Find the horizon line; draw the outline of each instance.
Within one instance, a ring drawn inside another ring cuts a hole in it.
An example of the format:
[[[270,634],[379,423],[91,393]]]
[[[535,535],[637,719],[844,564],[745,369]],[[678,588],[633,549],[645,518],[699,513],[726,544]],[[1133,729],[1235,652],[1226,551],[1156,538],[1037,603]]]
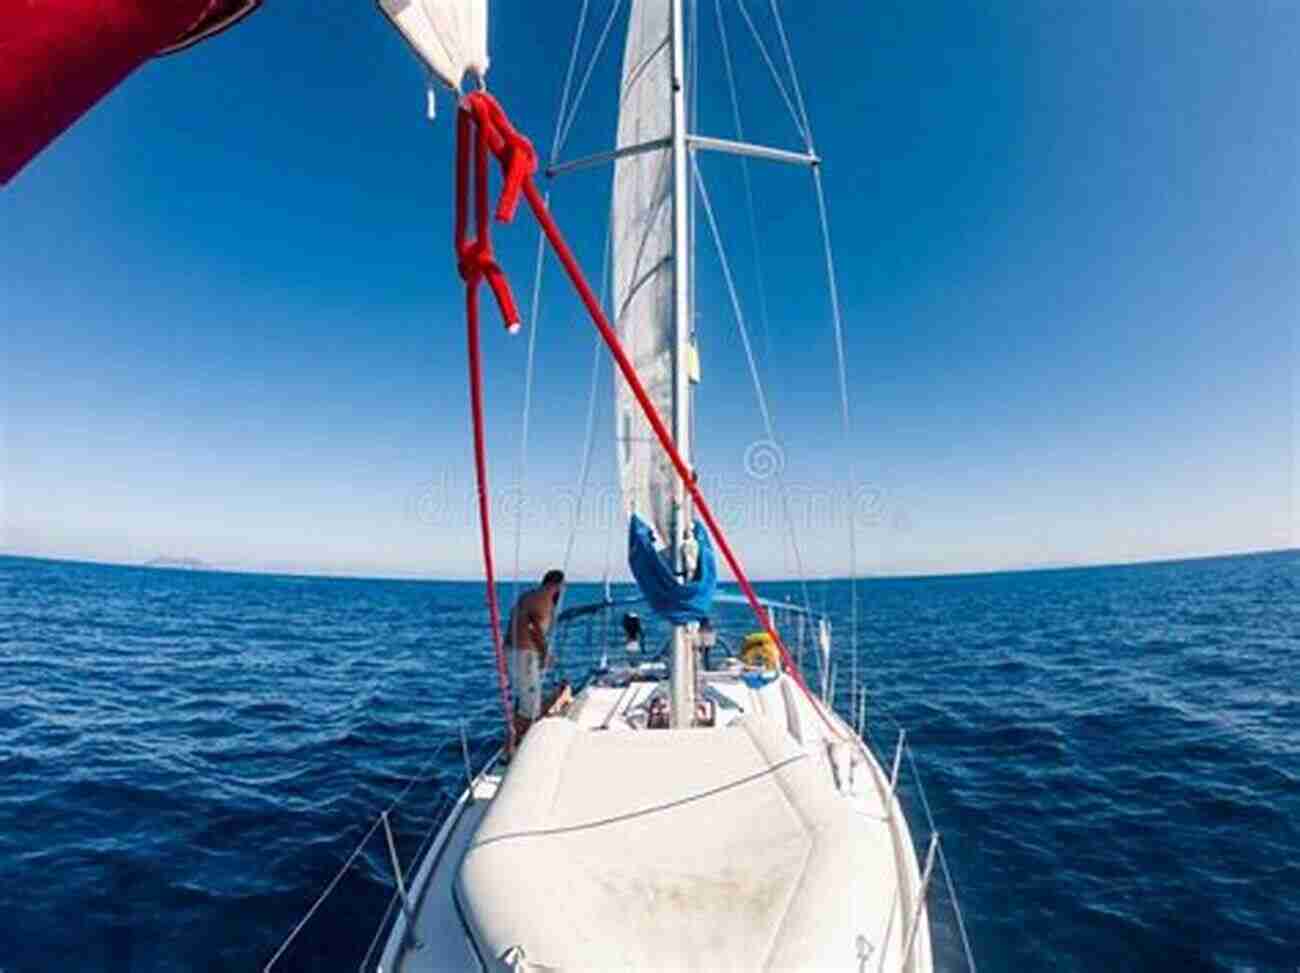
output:
[[[750,579],[757,584],[787,584],[853,581],[919,580],[1129,567],[1181,563],[1239,557],[1300,553],[1300,546],[1135,559],[1128,561],[1113,561],[1033,564],[1002,568],[908,573],[865,573],[854,576],[842,575],[826,575],[801,579],[797,577],[766,577]],[[58,556],[0,550],[0,558],[22,559],[47,562],[187,573],[202,573],[347,581],[385,581],[419,583],[486,584],[484,577],[459,577],[410,574],[356,574],[227,567],[209,564],[198,558],[199,567],[175,566],[145,562]],[[607,582],[602,578],[569,577],[565,583],[599,585]],[[610,585],[635,585],[632,579],[608,580]],[[498,578],[497,585],[521,583],[520,579]],[[738,585],[734,579],[719,580],[719,585]]]

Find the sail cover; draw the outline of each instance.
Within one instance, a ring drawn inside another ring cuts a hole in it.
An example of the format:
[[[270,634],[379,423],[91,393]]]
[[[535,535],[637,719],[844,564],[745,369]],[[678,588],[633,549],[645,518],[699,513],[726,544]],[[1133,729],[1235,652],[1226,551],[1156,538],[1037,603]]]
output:
[[[379,0],[380,8],[437,78],[450,88],[459,90],[467,70],[480,78],[485,78],[489,62],[487,52],[487,0]]]
[[[651,608],[658,614],[674,624],[702,621],[710,616],[717,583],[717,566],[709,536],[698,519],[694,524],[693,535],[697,553],[695,572],[689,581],[680,581],[660,553],[654,548],[649,526],[635,514],[631,516],[629,526],[629,566],[638,586]]]
[[[670,417],[673,409],[673,188],[671,150],[663,148],[623,157],[615,162],[612,211],[614,308],[618,335],[647,391],[662,416]],[[671,133],[671,0],[632,0],[623,67],[617,142],[619,149],[667,138]],[[664,547],[671,537],[675,472],[625,381],[617,380],[615,420],[621,484],[626,514],[638,515],[654,529],[657,546]]]

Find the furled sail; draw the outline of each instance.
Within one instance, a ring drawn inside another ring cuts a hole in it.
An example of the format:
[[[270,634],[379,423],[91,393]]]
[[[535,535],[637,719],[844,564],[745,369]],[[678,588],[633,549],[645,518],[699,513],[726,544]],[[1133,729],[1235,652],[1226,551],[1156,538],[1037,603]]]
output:
[[[451,89],[459,90],[466,71],[481,79],[486,76],[489,62],[487,51],[487,0],[379,0],[380,8],[438,79]]]
[[[622,157],[615,162],[612,217],[614,309],[618,334],[652,400],[665,419],[673,413],[673,180],[671,151],[666,147]],[[632,0],[623,67],[616,146],[623,148],[667,138],[671,133],[671,6],[669,0]],[[616,382],[616,432],[622,491],[626,513],[637,515],[653,527],[660,548],[670,542],[675,473],[625,381]]]

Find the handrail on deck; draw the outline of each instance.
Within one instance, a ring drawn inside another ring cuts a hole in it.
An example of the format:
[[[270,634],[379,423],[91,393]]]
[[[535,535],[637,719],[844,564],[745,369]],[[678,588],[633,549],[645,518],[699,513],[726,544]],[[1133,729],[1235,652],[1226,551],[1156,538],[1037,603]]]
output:
[[[393,910],[393,902],[399,902],[408,920],[407,932],[414,946],[420,945],[415,934],[414,916],[397,854],[389,817],[418,784],[436,779],[438,766],[451,755],[452,748],[461,747],[467,771],[473,779],[467,738],[462,724],[460,739],[446,741],[419,771],[409,779],[397,795],[377,816],[334,875],[264,966],[261,973],[269,973],[283,957],[307,924],[336,890],[343,878],[381,827],[384,829],[390,862],[394,873],[395,893],[380,925],[381,932]],[[432,822],[415,860],[419,860],[432,834],[436,831],[452,802],[444,796],[434,808]],[[367,958],[375,947],[372,942]]]
[[[568,622],[577,618],[619,608],[645,604],[646,598],[641,594],[612,596],[607,594],[599,601],[584,603],[564,608],[557,616],[556,623]],[[820,619],[826,617],[824,612],[815,611],[791,601],[783,601],[759,596],[758,603],[766,609],[788,613],[792,617],[802,617]],[[713,603],[720,605],[749,606],[748,600],[743,596],[731,591],[719,590],[713,594]]]
[[[892,814],[894,802],[905,779],[902,775],[902,764],[905,758],[907,772],[916,791],[929,833],[928,843],[916,907],[913,912],[904,948],[903,963],[904,969],[911,956],[922,912],[921,903],[925,903],[925,913],[931,914],[927,900],[936,863],[943,876],[967,968],[972,973],[977,973],[977,968],[950,868],[943,850],[943,843],[934,819],[912,746],[905,730],[896,720],[886,714],[886,718],[898,731],[889,780],[887,812]],[[874,751],[878,749],[874,742],[860,732],[859,737],[868,748]]]

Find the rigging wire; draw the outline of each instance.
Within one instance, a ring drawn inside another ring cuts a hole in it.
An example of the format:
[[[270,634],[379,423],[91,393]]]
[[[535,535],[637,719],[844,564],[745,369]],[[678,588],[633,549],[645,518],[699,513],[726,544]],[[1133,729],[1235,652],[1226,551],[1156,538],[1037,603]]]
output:
[[[847,454],[849,496],[846,510],[850,559],[851,637],[851,659],[852,677],[856,686],[858,677],[859,629],[859,612],[857,582],[858,569],[855,491],[857,479],[856,467],[852,459],[852,436],[849,406],[846,359],[844,347],[842,311],[839,300],[825,195],[819,167],[814,167],[813,176],[819,212],[833,320],[841,410],[842,431]]]
[[[852,459],[852,431],[847,376],[842,308],[840,304],[827,207],[820,165],[814,165],[812,169],[822,239],[832,316],[839,391],[843,440],[846,448],[849,492],[846,508],[850,559],[851,643],[851,675],[855,693],[861,691],[858,676],[859,628],[857,533],[857,513],[854,493],[857,480],[855,464]],[[777,1],[769,0],[790,77],[809,154],[816,155],[809,120],[788,38]],[[743,0],[737,0],[744,12]]]
[[[778,5],[776,0],[769,0],[770,5],[789,71],[796,102],[798,106],[804,134],[807,140],[808,151],[810,155],[815,155],[810,124],[790,46]],[[743,0],[738,0],[741,4],[743,10]]]
[[[749,159],[743,155],[740,159],[756,275],[764,365],[771,362],[770,321],[761,252]],[[722,9],[722,0],[715,0],[715,12],[737,139],[741,142],[745,141],[738,94],[730,52],[730,47]]]
[[[604,585],[608,588],[611,572],[613,539],[617,529],[620,525],[621,517],[615,514],[614,510],[609,511],[609,525],[606,531],[604,556],[603,561],[603,576]],[[621,486],[617,489],[621,490]]]
[[[511,589],[511,605],[517,600],[521,579],[520,575],[523,519],[528,468],[528,449],[535,368],[535,357],[540,309],[542,277],[546,253],[545,236],[539,227],[529,314],[529,335],[527,347],[524,394],[521,422],[520,447],[516,481],[519,487],[514,529],[513,578]],[[583,35],[589,0],[583,0],[570,53],[557,114],[550,156],[552,163],[557,159],[560,145],[560,128],[568,106],[577,59]],[[550,195],[549,188],[544,198],[549,206]]]
[[[563,146],[578,115],[578,110],[612,27],[621,4],[621,0],[614,0],[603,28],[599,36],[576,95],[570,108],[569,116],[560,130],[554,153],[555,156]]]
[[[691,18],[689,27],[690,33],[690,41],[688,53],[688,65],[690,72],[690,91],[691,103],[688,123],[691,130],[696,132],[699,128],[699,20],[699,2],[690,5]]]
[[[511,591],[511,605],[516,603],[521,580],[520,575],[522,536],[528,467],[528,449],[535,368],[535,355],[543,268],[545,260],[545,237],[539,230],[529,320],[523,403],[521,419],[520,448],[516,477],[517,491],[514,531],[513,576]],[[545,198],[549,203],[549,192]]]
[[[943,844],[941,840],[937,846],[938,857],[949,893],[949,897],[956,920],[962,942],[969,973],[977,973],[977,968],[966,927],[949,866],[944,853]]]
[[[434,780],[438,775],[435,769],[446,753],[453,745],[449,742],[438,749],[430,760],[408,780],[402,789],[379,814],[322,892],[290,932],[262,969],[264,973],[272,969],[308,922],[334,890],[382,823],[385,816],[392,813],[418,783]]]
[[[801,121],[801,116],[796,110],[795,106],[781,78],[780,73],[765,44],[743,0],[736,0],[737,6],[750,29],[751,33],[760,52],[771,73],[773,80],[787,107],[790,112],[792,120],[806,144],[811,145],[811,140]]]
[[[753,351],[720,233],[697,160],[692,158],[692,168],[701,201],[711,232],[731,301],[733,311],[745,352],[766,435],[771,443],[777,443],[772,417]],[[811,612],[809,592],[793,519],[790,513],[789,496],[784,477],[784,471],[777,466],[775,473],[780,490],[782,509],[793,552],[805,610]]]
[[[602,361],[602,343],[597,335],[593,340],[593,358],[590,378],[582,463],[578,483],[578,492],[561,569],[567,577],[585,502],[594,450],[595,425]],[[610,267],[612,247],[613,217],[611,201],[610,219],[607,223],[602,261],[600,298],[601,307],[605,306],[612,271]],[[563,610],[568,587],[562,589],[555,611],[557,617]],[[557,644],[555,648],[556,668],[562,669],[562,657]],[[609,562],[609,543],[607,537],[606,552],[605,579],[608,582]]]
[[[572,83],[588,10],[589,0],[582,0],[562,92],[551,149],[550,161],[553,165],[557,160],[560,143],[561,126],[566,114]]]
[[[575,544],[588,484],[594,447],[594,434],[601,360],[602,343],[597,335],[593,340],[593,354],[586,421],[583,456],[578,485],[579,489],[569,536],[563,561],[563,570],[567,573]],[[600,305],[605,306],[607,298],[613,220],[612,214],[606,229],[601,276]],[[558,613],[562,605],[556,607]]]

